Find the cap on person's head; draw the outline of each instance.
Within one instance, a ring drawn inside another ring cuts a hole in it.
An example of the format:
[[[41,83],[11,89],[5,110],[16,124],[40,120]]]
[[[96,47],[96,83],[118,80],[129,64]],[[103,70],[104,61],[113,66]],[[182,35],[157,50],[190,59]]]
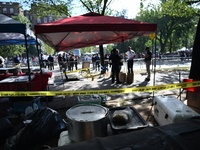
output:
[[[131,49],[131,46],[128,46],[129,49]]]

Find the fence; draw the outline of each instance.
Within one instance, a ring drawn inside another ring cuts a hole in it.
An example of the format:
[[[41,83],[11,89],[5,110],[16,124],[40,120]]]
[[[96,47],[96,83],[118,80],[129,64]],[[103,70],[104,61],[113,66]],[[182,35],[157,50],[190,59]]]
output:
[[[155,65],[156,69],[175,68],[180,67],[190,67],[191,63],[191,59],[186,59],[182,60],[179,58],[168,58],[166,59],[152,59],[151,68],[152,68],[152,70]],[[144,59],[140,58],[141,59],[134,59],[134,64],[133,66],[134,70],[145,70],[146,68],[145,64]],[[92,71],[93,69],[93,65],[92,61],[85,61],[80,60],[79,62],[78,60],[78,69],[82,69],[83,68],[83,64],[87,63],[87,68],[88,66]],[[18,65],[10,61],[7,63],[3,66],[7,68],[12,68]],[[30,67],[40,67],[39,62],[37,61],[30,61]],[[125,61],[124,60],[123,65],[121,70],[123,71],[127,71],[127,62]],[[20,67],[27,67],[27,64],[20,63]],[[54,63],[55,68],[59,66],[57,62]],[[105,63],[108,63],[106,60]],[[89,62],[89,65],[88,63]]]

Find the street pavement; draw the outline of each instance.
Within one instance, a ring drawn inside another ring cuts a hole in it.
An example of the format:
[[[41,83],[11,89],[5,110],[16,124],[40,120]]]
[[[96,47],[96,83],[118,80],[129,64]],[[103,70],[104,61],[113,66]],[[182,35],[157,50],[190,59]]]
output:
[[[57,69],[53,70],[53,75],[49,82],[49,90],[52,91],[88,91],[95,90],[116,89],[120,89],[138,87],[152,86],[159,85],[164,85],[178,83],[182,81],[184,79],[188,79],[189,73],[189,71],[178,71],[171,69],[154,73],[153,71],[151,74],[151,79],[149,82],[145,81],[146,76],[145,70],[136,70],[134,74],[134,82],[131,84],[124,83],[120,84],[111,84],[110,71],[110,69],[106,74],[100,75],[100,71],[96,71],[91,69],[91,73],[94,77],[93,81],[90,76],[86,77],[85,78],[85,73],[81,71],[73,73],[67,74],[70,81],[66,81],[64,74],[59,71],[58,67],[54,67]],[[163,95],[179,95],[181,91],[181,89],[176,89],[172,90],[165,90],[153,92],[139,92],[133,93],[117,94],[113,94],[107,95],[113,100],[118,100],[123,99],[127,100],[129,99],[131,100],[152,97],[150,96]],[[122,72],[124,72],[123,69],[122,67]]]

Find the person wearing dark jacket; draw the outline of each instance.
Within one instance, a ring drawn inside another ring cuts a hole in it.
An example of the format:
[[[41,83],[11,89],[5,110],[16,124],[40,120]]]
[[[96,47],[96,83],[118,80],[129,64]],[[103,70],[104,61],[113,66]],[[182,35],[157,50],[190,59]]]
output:
[[[146,47],[145,50],[146,50],[146,54],[143,54],[143,56],[145,59],[146,68],[147,74],[148,74],[146,79],[144,80],[146,81],[150,81],[150,77],[151,73],[150,72],[150,68],[151,62],[152,54],[149,47]]]
[[[118,53],[118,51],[115,47],[111,52],[111,54],[109,58],[109,64],[111,61],[112,69],[111,67],[112,77],[112,83],[116,82],[115,81],[115,77],[116,79],[117,84],[118,84],[122,83],[119,81],[119,77],[120,67],[121,58]]]
[[[48,62],[49,66],[48,68],[51,70],[54,70],[54,57],[50,54],[48,58]]]

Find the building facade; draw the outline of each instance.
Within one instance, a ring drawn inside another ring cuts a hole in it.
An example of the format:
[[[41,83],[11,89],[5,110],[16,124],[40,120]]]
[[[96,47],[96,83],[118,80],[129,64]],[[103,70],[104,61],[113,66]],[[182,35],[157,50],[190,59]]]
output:
[[[39,24],[44,23],[50,22],[56,20],[58,19],[54,16],[50,14],[48,16],[37,18],[36,16],[38,15],[34,14],[31,14],[30,11],[26,10],[23,10],[21,5],[19,3],[15,2],[0,2],[0,13],[5,15],[9,17],[16,16],[18,16],[20,14],[24,14],[24,16],[28,18],[30,20],[31,24],[30,28],[33,30],[34,29],[34,25],[35,25]],[[31,9],[33,9],[33,5],[32,4]]]
[[[20,14],[24,14],[24,10],[22,8],[19,3],[13,2],[0,2],[0,13],[5,15],[9,17],[16,16],[18,16]]]

